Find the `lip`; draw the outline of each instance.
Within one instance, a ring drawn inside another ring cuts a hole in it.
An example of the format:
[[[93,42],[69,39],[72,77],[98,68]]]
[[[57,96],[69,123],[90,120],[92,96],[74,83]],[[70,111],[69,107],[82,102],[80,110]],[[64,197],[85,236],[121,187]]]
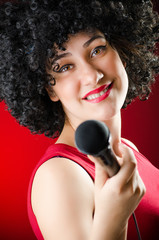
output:
[[[84,100],[88,102],[94,103],[98,103],[102,101],[108,97],[110,93],[113,86],[113,82],[110,83],[106,85],[104,85],[86,94],[83,99]],[[98,97],[94,99],[89,100],[86,98],[90,95],[98,93],[106,89],[107,87],[108,89],[103,95]]]
[[[89,95],[96,94],[107,88],[111,83],[107,84],[106,84],[92,91],[91,91],[85,95],[82,99],[86,99]]]

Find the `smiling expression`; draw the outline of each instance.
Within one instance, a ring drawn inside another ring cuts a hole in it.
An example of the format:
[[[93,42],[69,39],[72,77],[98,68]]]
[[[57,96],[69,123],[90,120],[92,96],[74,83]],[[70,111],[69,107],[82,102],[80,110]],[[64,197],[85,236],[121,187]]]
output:
[[[115,116],[120,111],[125,99],[128,87],[128,80],[124,65],[121,60],[117,51],[109,45],[102,33],[98,31],[94,33],[89,33],[82,32],[70,37],[68,42],[64,46],[66,50],[64,51],[59,50],[58,55],[54,58],[51,73],[56,80],[56,85],[52,87],[55,94],[49,94],[52,101],[56,101],[60,100],[67,118],[75,125],[77,125],[85,120],[91,119],[95,119],[103,121],[106,121]]]

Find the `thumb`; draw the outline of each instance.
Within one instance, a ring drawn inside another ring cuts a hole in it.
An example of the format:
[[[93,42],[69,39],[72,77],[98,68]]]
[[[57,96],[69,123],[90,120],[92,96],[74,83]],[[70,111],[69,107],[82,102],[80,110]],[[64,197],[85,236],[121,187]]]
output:
[[[102,161],[99,157],[95,157],[91,155],[88,155],[88,158],[95,163],[95,189],[100,189],[102,188],[109,177]]]
[[[121,158],[123,153],[122,147],[122,143],[120,142],[116,143],[113,145],[113,150],[116,156],[119,156],[117,157]]]

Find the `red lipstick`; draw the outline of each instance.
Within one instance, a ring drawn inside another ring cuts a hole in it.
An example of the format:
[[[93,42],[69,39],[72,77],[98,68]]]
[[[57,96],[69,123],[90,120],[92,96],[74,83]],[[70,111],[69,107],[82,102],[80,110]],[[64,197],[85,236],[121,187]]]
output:
[[[108,84],[106,85],[104,85],[92,91],[91,91],[85,95],[82,99],[86,99],[89,95],[96,94],[102,91],[110,85]]]
[[[106,85],[104,85],[92,91],[91,91],[85,95],[82,99],[92,103],[96,103],[100,102],[108,97],[110,93],[113,86],[113,82],[111,83],[110,83]],[[101,95],[93,97],[92,99],[91,96],[91,95],[96,94],[98,94],[101,93]]]

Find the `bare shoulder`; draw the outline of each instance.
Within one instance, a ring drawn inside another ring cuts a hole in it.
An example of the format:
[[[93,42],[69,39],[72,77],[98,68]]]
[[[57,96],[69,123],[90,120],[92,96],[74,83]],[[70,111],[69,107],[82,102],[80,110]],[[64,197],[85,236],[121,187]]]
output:
[[[134,149],[139,152],[139,151],[135,144],[130,141],[130,140],[123,138],[122,138],[124,142],[125,142]]]
[[[54,158],[47,161],[40,166],[35,175],[32,187],[32,207],[42,233],[45,239],[70,239],[84,239],[89,232],[91,227],[92,218],[92,214],[94,206],[94,195],[93,193],[94,189],[94,185],[92,180],[86,171],[80,166],[74,162],[70,160],[63,158]]]

